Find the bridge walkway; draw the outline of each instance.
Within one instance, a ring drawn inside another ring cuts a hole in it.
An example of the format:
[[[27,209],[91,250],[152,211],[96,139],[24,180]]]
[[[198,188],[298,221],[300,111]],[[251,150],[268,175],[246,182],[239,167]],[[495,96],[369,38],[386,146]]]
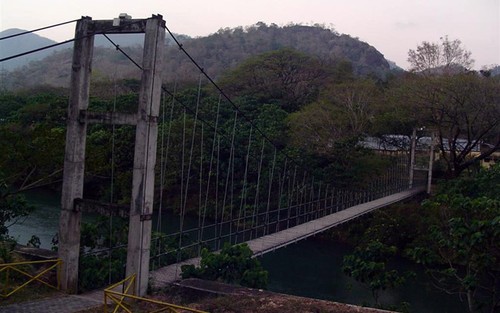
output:
[[[425,191],[425,187],[417,187],[412,189],[404,191],[351,207],[315,220],[304,223],[287,229],[252,240],[246,242],[255,255],[253,256],[260,256],[267,253],[317,234],[377,209],[408,199]],[[181,266],[186,264],[199,265],[201,258],[197,257],[161,268],[150,272],[154,287],[160,287],[180,279],[181,270]]]

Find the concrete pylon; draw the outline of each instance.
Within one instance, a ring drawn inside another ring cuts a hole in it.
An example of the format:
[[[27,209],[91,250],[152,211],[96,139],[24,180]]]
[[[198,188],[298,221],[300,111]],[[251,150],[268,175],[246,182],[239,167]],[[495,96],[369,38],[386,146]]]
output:
[[[137,295],[146,295],[149,275],[150,248],[154,190],[154,171],[156,162],[157,140],[158,127],[157,123],[159,112],[162,85],[161,74],[163,55],[163,48],[165,44],[165,32],[162,26],[163,21],[160,17],[147,20],[145,36],[142,80],[137,118],[132,191],[128,240],[127,263],[126,271],[127,275],[137,274]]]
[[[72,65],[71,80],[71,89],[68,112],[64,167],[61,202],[58,255],[63,260],[61,274],[61,288],[67,292],[75,294],[78,290],[78,267],[80,247],[80,231],[81,213],[74,207],[74,199],[82,198],[83,192],[85,160],[85,149],[87,124],[79,121],[80,112],[87,109],[89,98],[89,89],[94,36],[87,36],[90,25],[93,21],[88,16],[78,21],[76,26]]]
[[[83,207],[75,205],[75,199],[83,199],[86,133],[88,123],[106,123],[136,125],[136,137],[133,176],[132,197],[130,208],[129,235],[127,262],[127,275],[136,274],[138,278],[137,294],[144,295],[147,290],[151,233],[151,219],[153,207],[154,185],[154,171],[156,159],[157,131],[157,120],[159,112],[162,82],[161,75],[165,38],[164,21],[161,15],[154,15],[150,18],[133,20],[129,17],[122,17],[112,20],[93,21],[90,17],[85,17],[78,21],[76,26],[71,79],[71,92],[68,112],[66,142],[59,233],[59,257],[63,260],[61,286],[64,291],[75,294],[78,290],[78,270],[80,246],[80,233],[81,213],[78,208]],[[103,113],[87,112],[89,97],[91,62],[93,53],[94,35],[102,33],[112,34],[129,33],[145,33],[142,77],[139,104],[137,114]]]

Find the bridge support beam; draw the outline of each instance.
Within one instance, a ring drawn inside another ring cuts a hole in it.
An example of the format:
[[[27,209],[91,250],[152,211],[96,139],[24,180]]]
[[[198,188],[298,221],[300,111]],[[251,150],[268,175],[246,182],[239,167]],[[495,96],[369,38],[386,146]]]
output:
[[[81,213],[74,205],[74,199],[82,198],[83,193],[85,158],[85,149],[87,124],[79,122],[80,110],[87,110],[89,99],[89,88],[94,36],[87,36],[92,19],[87,17],[77,22],[75,37],[73,56],[71,79],[71,91],[69,103],[67,125],[63,181],[62,188],[58,254],[63,261],[61,275],[61,288],[69,293],[76,293],[78,289],[78,269],[80,246],[80,231]]]
[[[132,193],[130,211],[130,215],[126,272],[128,276],[132,274],[137,274],[137,294],[141,296],[146,294],[149,275],[150,250],[154,191],[154,172],[156,160],[157,140],[158,127],[157,122],[159,111],[162,84],[161,73],[163,54],[163,48],[165,44],[165,36],[162,17],[148,19],[146,26],[145,37],[142,79],[136,128]]]

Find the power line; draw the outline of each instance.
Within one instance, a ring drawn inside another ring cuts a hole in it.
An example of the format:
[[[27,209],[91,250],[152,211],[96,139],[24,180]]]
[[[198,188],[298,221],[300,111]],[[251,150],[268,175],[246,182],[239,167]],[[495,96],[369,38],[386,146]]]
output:
[[[140,23],[140,20],[132,22],[123,24],[119,26],[113,26],[98,33],[92,33],[76,38],[74,38],[58,43],[35,49],[14,55],[0,59],[0,63],[6,61],[37,52],[52,48],[58,46],[78,40],[86,38],[93,36],[97,34],[102,34],[112,29],[119,29],[125,26],[131,25],[133,24]],[[64,23],[68,23],[70,22],[66,22]],[[52,27],[54,26],[49,26]]]
[[[19,36],[47,29],[55,27],[60,26],[71,23],[81,20],[81,18],[79,19],[77,19],[52,25],[23,32],[11,35],[4,37],[0,37],[0,41],[3,40]]]
[[[25,52],[7,57],[0,59],[0,63],[6,61],[13,59],[30,54],[48,49],[58,46],[68,43],[72,42],[78,39],[83,39],[81,38],[74,38],[65,41],[47,46],[39,48]]]
[[[117,44],[110,39],[105,33],[102,33],[107,40],[119,51],[127,58],[137,67],[141,70],[143,70],[143,68],[134,60]]]

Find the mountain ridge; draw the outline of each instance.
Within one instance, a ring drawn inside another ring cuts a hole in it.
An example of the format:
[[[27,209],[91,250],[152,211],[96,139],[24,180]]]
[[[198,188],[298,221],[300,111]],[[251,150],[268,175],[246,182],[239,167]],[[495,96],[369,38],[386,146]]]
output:
[[[0,59],[12,56],[32,50],[57,43],[57,42],[48,38],[32,33],[29,33],[24,35],[10,38],[0,41]],[[5,70],[11,70],[27,64],[32,61],[36,61],[41,60],[57,50],[57,47],[9,60],[0,63],[0,69]],[[0,32],[0,38],[2,38],[21,33],[27,31],[25,30],[16,28],[12,28]]]
[[[372,75],[383,79],[392,66],[376,48],[349,35],[338,33],[334,30],[321,26],[307,26],[295,24],[279,27],[275,24],[267,24],[260,22],[250,26],[221,29],[217,32],[204,37],[193,38],[185,35],[174,35],[195,60],[197,60],[208,74],[216,79],[224,72],[231,69],[250,57],[266,52],[286,48],[290,48],[318,58],[326,62],[351,62],[354,74],[364,76]],[[35,60],[2,74],[5,84],[9,89],[32,86],[41,83],[63,87],[68,85],[70,73],[71,51],[68,47],[64,47],[50,53],[41,60]],[[97,77],[134,78],[140,77],[137,70],[123,55],[119,55],[108,41],[102,36],[96,36],[95,42],[93,67]],[[196,79],[197,74],[187,74],[190,62],[185,56],[180,54],[177,46],[167,34],[165,66],[165,81]],[[136,61],[142,58],[141,38],[136,36],[132,41],[130,36],[117,35],[110,37]]]

